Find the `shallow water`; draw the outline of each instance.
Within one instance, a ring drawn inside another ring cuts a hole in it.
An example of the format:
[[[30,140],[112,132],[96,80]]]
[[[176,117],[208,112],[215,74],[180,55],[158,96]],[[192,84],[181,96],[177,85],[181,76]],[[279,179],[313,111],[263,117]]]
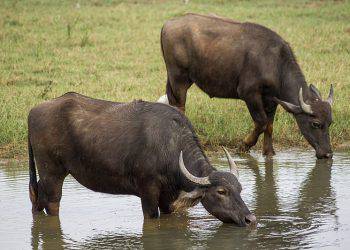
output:
[[[100,249],[123,248],[154,249],[196,249],[219,248],[224,249],[243,248],[257,248],[261,249],[274,248],[307,248],[334,247],[349,248],[350,241],[350,153],[335,153],[333,161],[315,160],[313,152],[290,151],[279,152],[271,161],[255,153],[244,156],[234,156],[240,168],[240,180],[243,186],[242,196],[250,209],[257,216],[258,224],[256,228],[240,228],[222,223],[207,213],[200,204],[188,210],[187,214],[163,215],[157,220],[148,220],[144,222],[139,199],[132,196],[121,196],[96,193],[86,189],[69,176],[65,180],[61,204],[60,217],[52,217],[41,214],[33,217],[31,213],[31,205],[28,195],[28,168],[25,163],[7,162],[0,159],[0,249],[64,249]],[[213,159],[213,164],[218,168],[227,169],[226,161],[222,159]]]

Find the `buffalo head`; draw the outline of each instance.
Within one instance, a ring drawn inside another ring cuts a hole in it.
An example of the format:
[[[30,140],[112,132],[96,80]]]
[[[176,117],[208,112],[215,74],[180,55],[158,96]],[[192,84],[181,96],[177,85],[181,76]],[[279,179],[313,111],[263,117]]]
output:
[[[332,122],[332,117],[331,106],[333,102],[333,86],[331,86],[329,95],[326,100],[322,100],[320,93],[315,86],[311,84],[309,88],[311,94],[308,100],[304,100],[302,87],[300,89],[298,99],[300,105],[295,105],[291,103],[280,100],[276,98],[275,99],[285,110],[295,115],[296,120],[302,134],[305,138],[316,151],[317,158],[331,158],[333,154],[331,148],[329,134],[329,127]]]
[[[200,201],[208,212],[223,222],[228,223],[234,223],[240,226],[245,226],[249,224],[254,224],[256,221],[256,217],[251,213],[242,199],[240,194],[242,189],[240,182],[238,180],[238,170],[232,158],[224,147],[224,149],[230,166],[230,172],[220,171],[214,171],[205,177],[197,177],[191,174],[187,169],[183,161],[182,152],[180,153],[179,162],[181,172],[185,175],[187,179],[196,184],[197,186],[193,191],[188,193],[184,192],[181,193],[178,199],[174,204],[175,208],[178,206],[182,206],[186,207],[194,205]],[[183,203],[189,203],[184,206]]]

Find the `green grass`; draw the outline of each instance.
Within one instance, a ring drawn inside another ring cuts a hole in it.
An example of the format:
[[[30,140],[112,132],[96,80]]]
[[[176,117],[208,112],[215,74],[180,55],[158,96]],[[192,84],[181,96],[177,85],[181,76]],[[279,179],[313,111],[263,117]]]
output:
[[[75,91],[92,97],[118,101],[130,101],[134,99],[155,100],[165,92],[166,71],[161,54],[159,40],[160,29],[165,20],[188,12],[213,13],[238,20],[260,23],[274,30],[290,43],[293,48],[307,80],[319,87],[324,96],[328,95],[329,85],[333,82],[335,89],[334,122],[331,129],[332,144],[338,145],[350,139],[350,14],[350,1],[228,1],[223,0],[211,1],[190,0],[186,6],[182,0],[172,1],[139,1],[101,0],[79,1],[81,7],[77,9],[77,1],[46,1],[38,0],[26,1],[2,0],[0,7],[0,158],[24,154],[26,148],[27,114],[31,107],[46,100],[59,96],[68,91]],[[187,113],[203,143],[210,145],[226,144],[233,147],[252,127],[252,122],[246,107],[241,100],[233,100],[211,99],[193,85],[188,94]],[[307,145],[301,136],[292,117],[279,108],[275,124],[275,142],[281,145],[300,146]]]

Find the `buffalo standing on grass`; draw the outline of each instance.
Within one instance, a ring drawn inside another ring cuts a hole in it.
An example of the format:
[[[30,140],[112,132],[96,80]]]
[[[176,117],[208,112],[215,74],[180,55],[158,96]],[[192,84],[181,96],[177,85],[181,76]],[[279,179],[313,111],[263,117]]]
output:
[[[118,103],[93,99],[74,93],[68,93],[60,97],[41,104],[31,110],[28,118],[30,179],[29,188],[33,213],[44,210],[51,215],[58,215],[63,183],[66,176],[70,173],[79,183],[92,190],[103,193],[136,195],[141,198],[143,214],[147,218],[158,218],[159,210],[164,213],[170,213],[178,209],[190,207],[201,201],[207,211],[224,222],[235,223],[242,226],[255,222],[256,218],[250,212],[240,195],[242,187],[237,178],[238,173],[234,162],[226,150],[231,172],[219,171],[212,167],[203,151],[190,123],[184,115],[175,108],[163,104],[138,101],[127,103]],[[37,182],[36,167],[40,178]]]
[[[329,127],[332,121],[331,107],[333,98],[333,91],[332,86],[327,100],[322,100],[320,93],[313,85],[308,86],[301,70],[289,45],[279,35],[267,28],[257,24],[237,22],[227,18],[194,14],[189,14],[165,22],[161,32],[161,45],[167,70],[167,83],[166,87],[167,101],[164,97],[160,98],[184,111],[187,91],[193,83],[211,97],[241,99],[245,102],[253,119],[255,126],[254,130],[244,139],[240,149],[245,152],[255,145],[261,133],[264,133],[263,154],[268,155],[275,154],[272,143],[273,121],[278,103],[287,111],[294,115],[301,132],[306,139],[314,148],[318,158],[332,158],[332,153],[329,136]]]

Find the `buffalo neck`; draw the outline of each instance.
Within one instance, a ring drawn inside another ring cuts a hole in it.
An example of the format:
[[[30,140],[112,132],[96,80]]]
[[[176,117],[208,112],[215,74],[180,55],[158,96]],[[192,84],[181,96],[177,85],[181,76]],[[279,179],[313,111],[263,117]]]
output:
[[[183,137],[183,149],[182,147],[183,152],[184,160],[186,167],[190,173],[198,177],[204,177],[208,176],[211,172],[215,171],[215,168],[211,166],[208,159],[204,153],[200,145],[198,140],[194,134],[184,134]]]
[[[282,78],[280,91],[279,98],[283,101],[291,103],[295,105],[299,105],[299,100],[298,102],[300,88],[304,89],[303,90],[303,94],[304,100],[310,98],[310,92],[306,82],[303,74],[298,64],[295,60],[289,61],[291,62],[286,62],[283,68],[282,73]]]

